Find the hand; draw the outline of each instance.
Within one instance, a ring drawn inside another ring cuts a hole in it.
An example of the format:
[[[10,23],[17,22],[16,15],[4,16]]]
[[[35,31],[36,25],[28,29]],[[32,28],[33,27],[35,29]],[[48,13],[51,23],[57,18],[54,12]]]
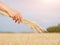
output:
[[[18,11],[14,10],[10,10],[8,11],[9,17],[10,17],[16,22],[20,23],[21,21],[22,23],[22,17],[20,13]]]
[[[1,10],[6,13],[7,13],[9,17],[10,17],[14,20],[16,20],[14,21],[19,23],[23,20],[22,19],[21,15],[18,11],[14,10],[6,5],[4,3],[0,2],[0,10]]]

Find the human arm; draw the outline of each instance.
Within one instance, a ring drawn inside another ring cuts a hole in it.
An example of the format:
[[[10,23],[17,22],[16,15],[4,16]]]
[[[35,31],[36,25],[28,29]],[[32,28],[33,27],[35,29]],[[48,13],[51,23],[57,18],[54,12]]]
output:
[[[17,11],[12,9],[12,8],[9,7],[5,4],[1,2],[0,3],[0,10],[8,14],[8,16],[12,18],[14,20],[16,20],[14,21],[20,23],[22,20],[21,14]]]

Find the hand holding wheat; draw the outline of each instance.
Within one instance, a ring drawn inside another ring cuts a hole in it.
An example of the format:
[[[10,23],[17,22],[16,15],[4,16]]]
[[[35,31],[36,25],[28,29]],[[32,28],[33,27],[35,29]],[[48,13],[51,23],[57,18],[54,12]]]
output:
[[[33,21],[31,21],[27,19],[22,18],[22,22],[20,23],[24,23],[30,26],[30,27],[33,31],[36,30],[36,32],[40,32],[38,33],[45,31],[43,30],[47,31],[44,29],[35,22]],[[6,16],[8,16],[8,14],[4,12],[0,11],[0,14],[2,14]]]

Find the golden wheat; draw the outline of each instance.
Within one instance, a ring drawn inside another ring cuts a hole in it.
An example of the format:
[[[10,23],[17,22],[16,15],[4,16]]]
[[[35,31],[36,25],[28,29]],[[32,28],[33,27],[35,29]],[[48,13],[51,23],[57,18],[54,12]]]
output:
[[[0,33],[0,45],[60,45],[60,33],[49,33],[51,34],[47,33]]]

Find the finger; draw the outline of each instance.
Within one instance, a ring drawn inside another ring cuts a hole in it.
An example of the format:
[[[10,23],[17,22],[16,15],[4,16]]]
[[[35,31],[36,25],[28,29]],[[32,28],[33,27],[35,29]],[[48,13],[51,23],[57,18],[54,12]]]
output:
[[[18,18],[19,17],[15,16],[15,23],[18,22]]]
[[[16,16],[13,16],[12,18],[15,22],[16,24],[17,20]]]
[[[17,21],[18,19],[18,25],[20,22],[20,16],[18,16]]]
[[[15,20],[15,24],[17,21],[18,20]]]
[[[15,16],[11,18],[13,19],[14,21],[16,17]]]
[[[15,20],[13,16],[12,18],[14,20]]]
[[[21,22],[21,18],[19,14],[19,12],[16,17],[17,18],[17,22],[20,23]]]
[[[22,18],[23,17],[19,16],[18,15],[19,21],[18,23],[22,22]]]

